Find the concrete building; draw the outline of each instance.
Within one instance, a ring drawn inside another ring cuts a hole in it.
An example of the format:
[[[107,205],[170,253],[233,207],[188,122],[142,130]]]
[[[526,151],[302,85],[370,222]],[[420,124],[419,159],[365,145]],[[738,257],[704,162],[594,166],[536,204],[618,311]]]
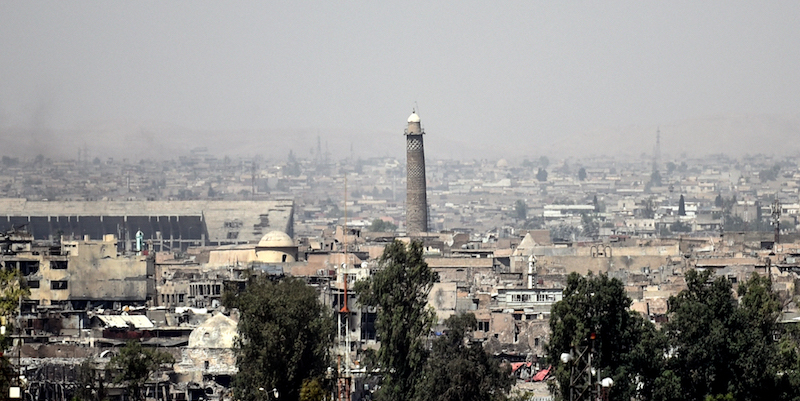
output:
[[[63,235],[72,238],[83,238],[87,235],[96,240],[107,234],[115,234],[124,250],[135,250],[136,232],[141,231],[145,243],[153,250],[184,250],[190,246],[225,245],[256,243],[268,232],[277,230],[293,236],[294,201],[290,200],[266,201],[32,201],[5,198],[0,200],[0,232],[23,226],[37,240],[54,240]]]
[[[407,147],[407,188],[406,211],[406,230],[409,235],[428,232],[428,220],[427,185],[426,181],[424,147],[423,139],[424,131],[422,130],[419,116],[414,112],[408,117],[408,126],[405,131]]]
[[[88,303],[112,307],[116,304],[142,305],[153,297],[155,292],[152,277],[154,273],[153,257],[132,254],[122,255],[117,252],[118,243],[114,235],[107,235],[101,240],[91,240],[86,237],[82,240],[62,241],[60,245],[45,246],[41,245],[34,246],[32,237],[21,233],[1,235],[7,241],[15,240],[9,248],[14,249],[0,254],[0,267],[7,269],[19,268],[32,292],[28,302],[40,306],[63,305],[71,304],[71,307],[80,308]]]

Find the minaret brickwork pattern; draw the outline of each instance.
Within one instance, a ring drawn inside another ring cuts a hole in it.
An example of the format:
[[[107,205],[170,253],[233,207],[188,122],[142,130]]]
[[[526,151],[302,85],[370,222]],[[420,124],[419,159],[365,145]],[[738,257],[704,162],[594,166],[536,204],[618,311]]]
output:
[[[428,232],[428,212],[426,190],[426,179],[423,134],[419,117],[414,111],[408,119],[408,126],[405,132],[407,148],[407,188],[406,211],[406,230],[409,235]]]

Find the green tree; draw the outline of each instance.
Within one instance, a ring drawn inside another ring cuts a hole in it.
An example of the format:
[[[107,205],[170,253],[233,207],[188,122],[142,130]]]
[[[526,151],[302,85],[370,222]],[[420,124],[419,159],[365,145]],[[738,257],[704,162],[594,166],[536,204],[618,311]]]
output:
[[[322,401],[328,399],[327,395],[328,393],[323,386],[319,378],[313,378],[311,379],[305,379],[303,382],[300,393],[299,401]]]
[[[782,324],[780,331],[781,338],[778,344],[778,356],[776,368],[783,373],[778,379],[776,386],[777,394],[776,399],[785,400],[795,400],[800,399],[797,394],[800,387],[800,324],[796,323]]]
[[[27,299],[30,294],[30,290],[27,286],[23,277],[18,269],[0,269],[0,291],[2,291],[2,296],[0,299],[0,315],[6,319],[6,333],[13,333],[14,328],[12,323],[14,319],[19,313],[19,304],[20,298]],[[0,352],[0,391],[4,394],[8,394],[8,387],[12,384],[8,379],[14,377],[13,369],[8,358]],[[10,336],[0,336],[0,350],[6,349],[11,345]]]
[[[237,342],[237,366],[239,371],[234,380],[234,392],[237,399],[251,401],[259,398],[259,388],[277,389],[282,400],[299,400],[302,381],[323,376],[330,365],[329,351],[335,330],[331,313],[320,301],[316,291],[301,279],[288,277],[273,281],[267,276],[261,276],[250,281],[243,292],[237,293],[227,289],[222,301],[227,307],[238,308],[240,313],[238,327],[240,336]]]
[[[132,340],[127,342],[125,347],[121,348],[119,354],[112,357],[109,364],[112,369],[116,371],[114,379],[114,383],[123,383],[127,388],[128,394],[131,399],[137,401],[144,400],[145,393],[143,393],[144,385],[151,375],[165,365],[170,365],[174,363],[174,358],[170,354],[148,348],[144,348],[139,341]]]
[[[396,231],[397,227],[396,225],[390,222],[387,222],[381,219],[374,219],[369,227],[369,231],[374,232],[392,232]]]
[[[578,178],[581,182],[582,181],[586,180],[587,176],[586,169],[583,167],[581,167],[578,172]]]
[[[595,238],[599,235],[599,224],[595,216],[586,212],[581,215],[581,221],[582,231],[583,235],[588,237]]]
[[[546,169],[549,165],[550,162],[548,157],[544,156],[541,156],[539,159],[539,165],[542,169]]]
[[[654,200],[652,197],[651,197],[644,201],[643,200],[642,217],[644,218],[651,219],[655,217],[656,207]]]
[[[538,181],[543,182],[547,181],[548,174],[546,170],[543,168],[539,168],[537,172],[536,177]]]
[[[779,399],[793,400],[800,399],[797,352],[784,353],[786,342],[776,343],[772,336],[778,331],[777,320],[780,315],[781,305],[768,277],[761,277],[755,273],[738,287],[738,301],[733,295],[731,282],[725,277],[713,278],[713,272],[689,270],[685,276],[687,288],[669,299],[669,322],[662,327],[668,337],[671,353],[667,369],[673,373],[680,385],[682,395],[663,399],[727,399],[746,400]]]
[[[686,216],[685,201],[683,194],[681,194],[679,200],[678,211],[678,215],[681,216]]]
[[[526,203],[522,200],[517,200],[514,205],[514,210],[515,216],[518,220],[525,221],[527,218],[527,214],[528,208]]]
[[[655,328],[653,324],[643,318],[636,312],[629,310],[632,301],[627,295],[623,283],[616,278],[612,279],[605,274],[583,276],[572,272],[568,277],[562,300],[552,305],[550,321],[551,339],[546,345],[547,362],[554,366],[553,373],[556,380],[550,390],[561,399],[567,398],[570,384],[570,367],[560,362],[559,356],[577,347],[594,346],[593,366],[601,371],[604,377],[611,377],[615,383],[613,391],[615,399],[630,399],[635,396],[640,396],[644,399],[650,398],[656,388],[656,381],[662,373],[665,339]],[[595,341],[590,339],[591,332],[596,334]],[[637,382],[642,387],[637,390]]]
[[[737,356],[735,363],[737,379],[734,383],[738,399],[751,400],[764,399],[764,395],[773,393],[776,387],[777,377],[785,373],[778,371],[778,344],[774,341],[773,336],[777,329],[777,321],[780,316],[782,306],[777,294],[773,291],[771,280],[753,273],[749,279],[738,287],[739,302],[736,315],[734,351]]]
[[[302,172],[302,170],[299,163],[294,155],[292,150],[290,150],[287,159],[287,164],[284,171],[286,175],[291,176],[299,176]]]
[[[658,187],[662,185],[662,178],[659,171],[658,170],[654,168],[651,174],[650,179],[649,185],[650,187],[654,186]]]
[[[481,343],[473,341],[473,332],[477,327],[477,321],[473,313],[452,315],[444,322],[448,329],[445,334],[433,341],[431,353],[424,368],[422,378],[418,381],[414,399],[420,401],[435,400],[439,401],[504,400],[514,381],[507,366],[502,368],[482,347]]]
[[[84,360],[77,368],[76,373],[76,378],[77,386],[76,386],[74,399],[82,401],[103,401],[107,399],[107,392],[104,377],[102,377],[103,370],[99,369],[93,358],[89,357]]]
[[[733,381],[737,379],[732,362],[736,360],[732,330],[735,325],[735,305],[732,295],[731,283],[723,276],[712,280],[712,270],[700,272],[691,269],[685,276],[687,288],[675,296],[669,298],[669,320],[663,327],[668,339],[672,354],[668,361],[668,369],[677,376],[685,399],[703,399],[709,395],[725,394],[732,390]]]
[[[724,204],[724,200],[720,193],[719,192],[715,199],[715,207],[722,208]]]
[[[376,356],[376,362],[381,373],[381,387],[376,393],[377,399],[383,401],[397,401],[411,398],[425,363],[427,355],[425,341],[436,318],[433,310],[426,307],[428,295],[436,279],[436,273],[432,271],[423,258],[423,244],[418,241],[413,241],[407,246],[402,242],[396,240],[386,247],[380,259],[380,269],[371,277],[356,283],[355,288],[360,304],[367,306],[374,306],[379,308],[376,324],[377,335],[382,342]]]
[[[670,226],[670,231],[673,232],[691,232],[691,226],[687,224],[680,221],[677,221]]]

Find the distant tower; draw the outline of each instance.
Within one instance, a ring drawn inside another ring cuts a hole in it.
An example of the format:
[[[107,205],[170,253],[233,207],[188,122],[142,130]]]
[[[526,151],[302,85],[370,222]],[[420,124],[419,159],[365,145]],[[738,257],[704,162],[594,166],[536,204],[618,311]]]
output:
[[[660,141],[660,127],[657,131],[656,144],[655,144],[653,160],[653,171],[657,171],[658,170],[660,166],[659,166],[661,154]]]
[[[424,131],[421,129],[420,118],[413,110],[408,119],[408,126],[405,131],[407,147],[407,188],[406,211],[406,230],[409,235],[421,233],[428,231],[428,214],[426,190],[426,182],[425,163],[423,137]]]

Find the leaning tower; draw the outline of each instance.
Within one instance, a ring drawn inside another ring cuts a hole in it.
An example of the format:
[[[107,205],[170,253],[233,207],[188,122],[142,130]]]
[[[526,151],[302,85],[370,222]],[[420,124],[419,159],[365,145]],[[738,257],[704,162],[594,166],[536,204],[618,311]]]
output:
[[[406,228],[408,235],[412,235],[428,231],[428,214],[426,190],[426,180],[423,136],[424,132],[422,131],[419,117],[413,110],[408,119],[408,126],[405,131],[407,147],[407,188],[406,211]]]

